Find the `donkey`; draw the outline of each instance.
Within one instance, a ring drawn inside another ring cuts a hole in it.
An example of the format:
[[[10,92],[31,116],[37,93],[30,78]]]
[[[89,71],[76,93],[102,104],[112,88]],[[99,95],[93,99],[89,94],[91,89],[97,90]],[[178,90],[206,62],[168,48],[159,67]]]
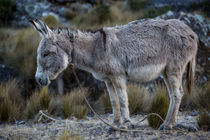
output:
[[[109,94],[115,121],[112,122],[117,125],[127,126],[131,125],[130,115],[128,105],[128,98],[126,90],[126,81],[129,80],[141,82],[145,82],[150,81],[162,75],[167,88],[170,99],[170,104],[166,118],[162,125],[161,124],[160,129],[172,129],[176,124],[176,119],[183,94],[182,79],[184,71],[187,67],[187,88],[189,93],[191,92],[194,78],[195,68],[195,64],[197,49],[197,36],[187,25],[180,21],[175,19],[167,20],[153,20],[155,19],[139,20],[133,21],[125,25],[112,27],[104,27],[96,31],[90,31],[70,30],[62,28],[50,29],[43,21],[35,19],[30,21],[38,32],[39,32],[42,38],[39,45],[37,53],[37,62],[36,81],[42,86],[49,85],[51,80],[55,79],[62,71],[66,69],[69,64],[73,64],[76,68],[84,70],[91,73],[95,78],[105,82]]]

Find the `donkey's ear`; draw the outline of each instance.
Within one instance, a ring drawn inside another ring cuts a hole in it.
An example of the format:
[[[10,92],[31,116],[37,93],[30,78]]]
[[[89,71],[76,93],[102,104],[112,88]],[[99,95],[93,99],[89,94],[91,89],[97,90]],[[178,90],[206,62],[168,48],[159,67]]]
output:
[[[29,20],[37,31],[40,33],[41,37],[47,37],[48,35],[48,37],[52,35],[52,31],[43,21],[36,19],[34,20]]]

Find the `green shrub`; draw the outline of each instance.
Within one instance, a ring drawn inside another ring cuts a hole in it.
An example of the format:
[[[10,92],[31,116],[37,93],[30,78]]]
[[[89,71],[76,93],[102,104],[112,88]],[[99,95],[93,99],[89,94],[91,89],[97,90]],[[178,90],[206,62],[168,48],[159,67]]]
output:
[[[209,131],[210,129],[210,113],[208,112],[200,112],[199,118],[198,119],[198,123],[199,127],[203,130]]]
[[[21,92],[19,88],[16,80],[12,80],[5,84],[1,84],[0,87],[0,122],[3,121],[15,121],[21,119],[22,111],[23,111],[24,101],[21,96]]]
[[[14,4],[13,0],[0,0],[0,25],[6,25],[12,17],[15,10],[15,2]]]
[[[50,27],[55,27],[59,26],[59,23],[57,19],[52,15],[48,15],[46,16],[45,16],[41,19]]]
[[[169,105],[169,101],[167,97],[167,90],[164,88],[160,88],[155,90],[154,95],[152,99],[151,104],[148,111],[150,113],[156,113],[160,115],[164,120],[165,118],[166,117]],[[161,119],[156,116],[149,116],[148,119],[149,125],[154,128],[157,128],[163,123]]]
[[[158,8],[156,8],[152,6],[150,7],[144,11],[143,16],[140,17],[140,19],[145,18],[153,18],[161,15],[165,13],[170,10],[171,10],[171,7],[169,6],[162,7]]]
[[[138,114],[139,112],[143,112],[144,108],[146,93],[147,95],[147,90],[144,88],[140,88],[139,86],[129,85],[127,87],[128,98],[129,100],[129,109],[131,114]]]
[[[145,8],[148,2],[148,0],[128,0],[128,4],[132,11],[133,10],[135,11],[143,8]]]

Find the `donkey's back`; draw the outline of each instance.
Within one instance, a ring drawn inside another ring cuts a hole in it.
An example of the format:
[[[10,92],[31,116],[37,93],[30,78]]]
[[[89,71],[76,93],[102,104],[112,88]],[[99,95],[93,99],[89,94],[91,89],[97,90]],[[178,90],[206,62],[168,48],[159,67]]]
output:
[[[127,24],[127,25],[108,28],[103,29],[107,32],[108,39],[110,42],[108,41],[108,47],[112,50],[110,51],[116,60],[114,62],[118,63],[119,68],[125,70],[123,71],[129,80],[130,79],[141,81],[149,81],[159,76],[166,68],[175,70],[180,68],[178,67],[185,67],[188,62],[196,55],[197,47],[196,35],[194,33],[187,25],[178,20],[156,20],[150,19],[148,20],[144,20],[134,21]]]

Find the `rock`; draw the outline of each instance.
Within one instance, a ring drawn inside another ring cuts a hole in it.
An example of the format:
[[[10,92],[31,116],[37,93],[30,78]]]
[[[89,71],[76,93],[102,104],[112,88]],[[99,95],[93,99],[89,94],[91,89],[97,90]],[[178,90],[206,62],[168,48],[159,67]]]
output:
[[[193,116],[188,116],[183,119],[187,120],[190,120],[192,117]]]
[[[79,2],[71,4],[70,8],[72,11],[78,13],[76,14],[80,13],[83,14],[89,11],[92,7],[92,5],[88,3],[84,4],[78,3]]]
[[[199,112],[197,111],[192,112],[190,115],[193,116],[198,116]]]
[[[157,0],[159,1],[155,0],[150,0],[150,4],[156,7],[170,6],[176,10],[181,10],[185,9],[189,7],[193,4],[199,4],[205,1],[203,0],[183,0],[185,1],[181,0]]]
[[[0,84],[2,82],[6,82],[12,78],[13,78],[15,74],[15,70],[7,66],[0,64]]]

